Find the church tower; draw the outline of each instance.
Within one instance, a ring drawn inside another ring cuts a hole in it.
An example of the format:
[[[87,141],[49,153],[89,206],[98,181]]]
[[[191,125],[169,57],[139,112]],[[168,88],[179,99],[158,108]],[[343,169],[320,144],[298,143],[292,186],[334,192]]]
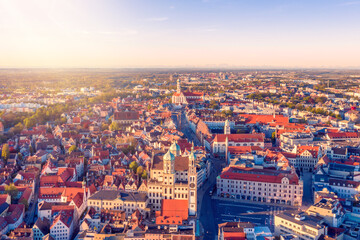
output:
[[[175,157],[177,157],[181,155],[181,151],[180,147],[175,140],[170,147],[169,150]]]
[[[225,160],[227,164],[229,159],[227,158],[229,157],[228,154],[228,149],[229,145],[228,140],[228,136],[226,136],[225,145]]]
[[[181,92],[180,79],[178,79],[177,82],[177,93],[180,94]]]
[[[231,130],[229,121],[228,118],[225,122],[224,130],[224,134],[231,134]]]
[[[194,216],[196,215],[197,211],[197,177],[196,168],[195,164],[196,158],[194,151],[194,144],[193,144],[190,155],[189,154],[188,179],[189,192],[188,199],[189,207],[188,205],[189,211],[189,215]]]
[[[163,177],[163,197],[166,199],[174,199],[175,173],[175,157],[169,150],[163,157],[163,168],[164,172]]]

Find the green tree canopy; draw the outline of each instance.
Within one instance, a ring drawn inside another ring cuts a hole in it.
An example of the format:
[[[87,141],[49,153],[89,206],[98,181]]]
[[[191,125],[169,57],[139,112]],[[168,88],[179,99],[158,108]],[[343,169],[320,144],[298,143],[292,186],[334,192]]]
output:
[[[10,195],[12,200],[17,197],[18,193],[18,190],[16,186],[15,187],[13,183],[9,183],[11,184],[5,186],[5,193],[9,194]]]
[[[140,176],[143,174],[144,170],[142,166],[138,166],[138,169],[137,167],[136,173]]]
[[[142,179],[147,179],[147,175],[148,175],[146,170],[144,170],[141,176]]]
[[[130,163],[129,168],[133,170],[135,174],[135,172],[136,172],[138,167],[138,163],[135,161],[134,161]]]
[[[77,150],[77,147],[74,145],[72,145],[69,149],[69,153],[70,155],[73,151]]]
[[[7,161],[9,157],[10,151],[8,144],[4,144],[2,150],[2,155],[1,155],[4,160]]]
[[[113,121],[110,126],[110,130],[112,131],[116,131],[121,129],[120,128],[117,122],[115,121]]]

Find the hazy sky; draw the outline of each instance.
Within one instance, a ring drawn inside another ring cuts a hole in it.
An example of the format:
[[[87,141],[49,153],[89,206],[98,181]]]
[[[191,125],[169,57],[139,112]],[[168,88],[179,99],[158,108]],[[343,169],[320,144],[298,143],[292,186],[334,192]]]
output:
[[[0,0],[0,67],[227,67],[360,67],[360,1],[325,0],[161,0]]]

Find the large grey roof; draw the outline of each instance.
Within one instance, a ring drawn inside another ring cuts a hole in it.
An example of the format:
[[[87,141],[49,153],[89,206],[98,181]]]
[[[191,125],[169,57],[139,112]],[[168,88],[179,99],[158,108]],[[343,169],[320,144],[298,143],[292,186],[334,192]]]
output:
[[[146,201],[147,197],[146,193],[132,192],[128,192],[116,190],[100,190],[89,198],[89,200],[114,200],[118,198],[119,198],[124,201],[134,201],[132,202]]]
[[[88,199],[93,200],[113,200],[119,197],[119,191],[115,190],[101,190],[97,192]]]
[[[132,202],[146,201],[147,196],[146,193],[132,192],[127,192],[121,191],[121,199],[124,201],[134,201]]]

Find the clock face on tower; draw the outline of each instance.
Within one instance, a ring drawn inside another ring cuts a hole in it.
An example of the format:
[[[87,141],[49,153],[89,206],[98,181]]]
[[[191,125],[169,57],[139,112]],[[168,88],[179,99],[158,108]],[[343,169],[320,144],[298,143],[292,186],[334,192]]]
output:
[[[194,183],[190,183],[190,188],[195,188],[195,184]]]

